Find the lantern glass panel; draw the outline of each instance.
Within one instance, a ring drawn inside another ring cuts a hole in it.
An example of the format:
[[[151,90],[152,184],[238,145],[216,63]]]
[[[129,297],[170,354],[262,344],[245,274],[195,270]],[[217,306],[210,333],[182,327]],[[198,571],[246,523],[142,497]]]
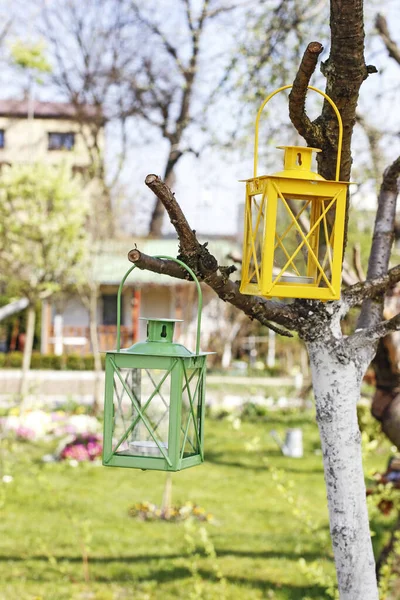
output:
[[[249,212],[247,216],[251,229],[251,235],[247,249],[248,254],[247,258],[248,264],[249,282],[260,285],[260,281],[262,268],[262,262],[265,220],[265,202],[266,198],[265,194],[255,194],[250,196],[250,201],[247,209]]]
[[[183,458],[198,454],[200,453],[201,425],[202,397],[202,387],[201,369],[191,369],[184,367],[181,422],[182,424],[180,441],[180,445]]]
[[[322,287],[326,287],[331,278],[333,254],[332,250],[333,242],[333,228],[335,213],[335,200],[331,198],[323,198],[307,196],[296,196],[279,193],[277,199],[276,226],[273,263],[274,267],[274,280],[280,283],[305,284],[312,284]]]
[[[120,368],[120,374],[124,382],[124,385],[114,372],[114,393],[113,397],[114,407],[113,452],[116,454],[132,456],[163,457],[162,449],[168,454],[169,413],[170,405],[171,378],[169,370],[142,368],[128,369]]]

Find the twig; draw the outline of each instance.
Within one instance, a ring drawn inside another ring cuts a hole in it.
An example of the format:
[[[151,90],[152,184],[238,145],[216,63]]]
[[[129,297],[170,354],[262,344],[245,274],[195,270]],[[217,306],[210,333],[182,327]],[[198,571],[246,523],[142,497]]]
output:
[[[357,243],[353,246],[353,266],[359,280],[360,281],[364,281],[366,277],[365,278],[365,274],[361,261],[361,252],[360,245],[361,244]]]
[[[400,49],[396,42],[391,38],[387,24],[386,18],[383,15],[379,14],[376,17],[375,24],[377,29],[390,57],[393,58],[400,66]]]

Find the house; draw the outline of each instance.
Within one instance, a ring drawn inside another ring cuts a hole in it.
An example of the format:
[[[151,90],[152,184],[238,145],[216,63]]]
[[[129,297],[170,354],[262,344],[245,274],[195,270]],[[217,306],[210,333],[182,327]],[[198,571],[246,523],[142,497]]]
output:
[[[23,100],[0,100],[0,165],[37,162],[41,161],[53,164],[68,161],[76,171],[82,171],[90,165],[89,145],[94,129],[90,124],[96,122],[96,143],[104,147],[104,121],[96,108],[90,105],[83,105],[78,108],[69,103],[55,102],[46,102]]]
[[[152,317],[159,317],[182,319],[184,323],[178,323],[175,332],[175,340],[194,350],[197,322],[197,311],[198,301],[196,288],[192,282],[176,279],[135,268],[126,281],[122,291],[121,314],[121,346],[126,347],[137,341],[146,337],[146,322],[141,318]],[[97,316],[99,345],[101,351],[113,349],[116,343],[117,297],[118,288],[125,273],[132,265],[127,258],[127,254],[135,244],[133,240],[101,242],[95,256],[92,276],[98,287],[98,309]],[[49,301],[43,303],[41,339],[42,343],[41,350],[44,354],[57,352],[86,354],[91,353],[89,330],[89,310],[77,294],[76,294],[56,303]],[[219,331],[223,337],[225,304],[221,302],[213,291],[205,285],[202,285],[203,301],[201,336],[203,349],[207,349],[211,338]],[[147,255],[178,256],[178,242],[174,239],[144,239],[136,240],[139,249]],[[210,240],[210,250],[221,264],[229,263],[228,254],[238,250],[238,243],[227,239]]]
[[[40,161],[52,164],[69,163],[74,171],[85,173],[91,164],[92,158],[90,154],[91,142],[96,135],[96,148],[101,153],[104,148],[104,119],[97,109],[92,105],[75,106],[69,103],[7,100],[0,100],[0,165],[23,164]],[[196,287],[190,282],[182,281],[135,269],[127,280],[122,296],[122,312],[121,345],[126,346],[145,337],[145,323],[139,318],[152,316],[183,319],[184,323],[177,324],[175,339],[194,349],[195,342],[197,306]],[[126,257],[136,241],[140,250],[149,255],[165,255],[175,257],[179,253],[177,240],[168,239],[152,240],[128,240],[99,241],[92,268],[91,279],[97,285],[98,293],[97,327],[100,350],[104,351],[116,347],[116,329],[117,291],[122,278],[131,265]],[[89,333],[89,311],[78,294],[63,298],[53,298],[42,303],[41,348],[42,353],[72,353],[87,354],[92,352]],[[203,286],[202,346],[206,349],[213,334],[223,329],[223,315],[225,307],[211,290]],[[210,248],[222,265],[228,254],[239,249],[235,240],[217,239],[210,242]],[[92,181],[92,193],[96,193],[96,181]],[[98,198],[96,194],[96,208],[98,208]]]

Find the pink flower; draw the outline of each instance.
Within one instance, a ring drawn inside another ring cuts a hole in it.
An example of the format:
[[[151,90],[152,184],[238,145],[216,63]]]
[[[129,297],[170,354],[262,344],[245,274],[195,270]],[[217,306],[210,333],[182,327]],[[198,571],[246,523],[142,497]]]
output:
[[[15,432],[17,437],[28,440],[33,440],[35,437],[35,432],[31,429],[27,427],[21,426],[19,426],[16,430]]]

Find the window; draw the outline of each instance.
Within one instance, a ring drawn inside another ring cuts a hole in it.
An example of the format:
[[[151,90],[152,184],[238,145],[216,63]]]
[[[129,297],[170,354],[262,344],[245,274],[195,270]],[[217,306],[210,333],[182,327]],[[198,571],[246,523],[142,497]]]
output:
[[[5,146],[5,133],[4,129],[0,129],[0,148],[4,148]]]
[[[62,132],[50,132],[48,135],[48,150],[73,150],[75,143],[75,134],[71,132],[64,133]]]
[[[103,325],[117,325],[117,294],[106,294],[102,296],[103,306],[103,312],[102,316],[104,320],[102,321]],[[123,322],[123,310],[121,305],[121,322]]]

